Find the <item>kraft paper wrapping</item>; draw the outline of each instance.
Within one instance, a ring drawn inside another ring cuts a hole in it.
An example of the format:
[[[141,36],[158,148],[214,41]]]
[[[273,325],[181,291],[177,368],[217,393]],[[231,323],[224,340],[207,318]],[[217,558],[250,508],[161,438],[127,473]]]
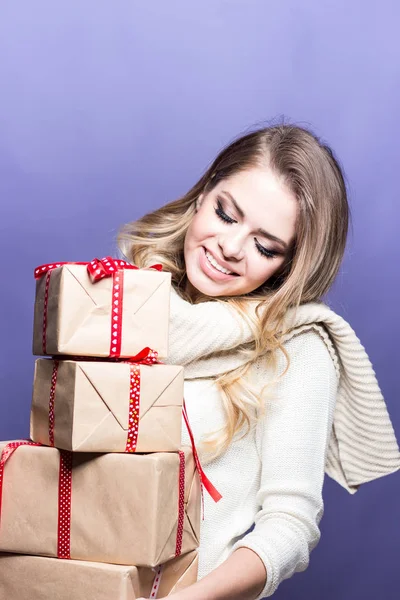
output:
[[[73,456],[70,557],[74,559],[118,564],[154,567],[175,557],[178,516],[179,453],[127,454],[74,454]],[[58,493],[60,454],[57,449],[43,446],[20,446],[10,458],[4,467],[0,543],[0,551],[57,557],[58,508]],[[199,543],[200,513],[200,483],[191,449],[185,447],[185,505],[181,554],[197,549]],[[0,442],[0,452],[7,443]]]
[[[86,266],[69,264],[54,269],[51,273],[48,302],[46,336],[46,353],[43,352],[42,342],[46,277],[44,276],[37,280],[34,316],[33,355],[55,355],[60,354],[84,356],[109,357],[110,348],[112,313],[112,278],[108,278],[92,283],[87,272]],[[140,269],[138,270],[124,270],[121,357],[134,356],[147,346],[158,352],[160,357],[166,357],[168,353],[168,332],[171,273]]]
[[[126,447],[129,421],[130,377],[130,365],[122,363],[59,360],[55,391],[54,410],[54,446],[67,450],[83,452],[124,452]],[[181,444],[182,403],[183,399],[183,367],[168,365],[140,365],[140,401],[138,434],[136,452],[179,451]],[[49,433],[49,402],[54,361],[49,359],[36,360],[31,415],[31,440],[50,446]]]
[[[0,554],[0,600],[135,600],[139,597],[149,597],[154,579],[154,571],[149,568],[118,565],[32,556],[5,554]],[[198,554],[194,551],[167,562],[163,567],[157,598],[166,596],[197,582]]]

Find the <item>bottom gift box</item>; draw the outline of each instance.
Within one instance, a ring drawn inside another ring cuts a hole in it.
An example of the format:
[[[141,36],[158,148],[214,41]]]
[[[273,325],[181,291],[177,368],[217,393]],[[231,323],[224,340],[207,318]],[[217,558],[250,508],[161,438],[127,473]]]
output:
[[[198,559],[197,552],[193,551],[165,563],[159,570],[143,567],[127,566],[24,555],[0,554],[0,600],[134,600],[140,597],[153,598],[161,598],[195,583],[197,579]]]
[[[192,451],[186,447],[179,453],[125,454],[74,454],[62,452],[54,448],[32,445],[28,442],[18,441],[11,443],[0,442],[0,492],[1,525],[0,530],[0,551],[4,552],[119,564],[153,567],[196,549],[199,544],[200,514],[200,484]],[[5,468],[1,473],[2,460]]]

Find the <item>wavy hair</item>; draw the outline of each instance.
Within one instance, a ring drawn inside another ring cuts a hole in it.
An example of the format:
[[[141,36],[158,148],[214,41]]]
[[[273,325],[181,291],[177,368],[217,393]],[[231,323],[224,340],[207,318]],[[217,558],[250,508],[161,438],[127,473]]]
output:
[[[254,341],[240,350],[247,354],[247,362],[233,371],[221,375],[215,380],[221,392],[226,418],[226,425],[203,442],[203,448],[213,459],[226,450],[234,438],[245,435],[256,421],[255,416],[263,413],[265,393],[289,369],[289,358],[282,341],[284,317],[288,309],[307,302],[319,301],[328,290],[337,275],[345,250],[350,214],[343,172],[332,150],[308,129],[293,125],[282,124],[258,129],[237,138],[223,149],[193,187],[183,196],[123,227],[118,234],[118,245],[128,260],[143,268],[155,262],[161,262],[166,270],[171,272],[173,285],[179,294],[187,300],[192,301],[186,291],[187,278],[184,259],[184,239],[195,210],[196,199],[202,194],[208,194],[221,180],[251,168],[270,168],[294,195],[299,205],[294,244],[283,267],[260,287],[249,294],[241,296],[210,298],[198,297],[195,301],[212,300],[232,304],[253,329]],[[261,392],[254,387],[246,376],[250,367],[262,356],[275,369],[278,349],[286,357],[286,368],[276,379],[267,383]],[[245,310],[248,300],[256,301],[256,312],[252,316]]]

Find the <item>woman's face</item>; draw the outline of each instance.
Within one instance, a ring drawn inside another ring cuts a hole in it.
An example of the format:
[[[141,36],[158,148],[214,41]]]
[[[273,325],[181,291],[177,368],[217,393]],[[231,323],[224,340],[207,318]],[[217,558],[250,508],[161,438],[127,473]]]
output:
[[[184,246],[184,255],[188,280],[188,290],[194,297],[198,292],[209,297],[245,295],[252,292],[265,282],[283,266],[291,245],[294,239],[297,210],[296,198],[270,169],[253,168],[220,181],[207,195],[202,195],[198,198],[197,209],[186,234]]]

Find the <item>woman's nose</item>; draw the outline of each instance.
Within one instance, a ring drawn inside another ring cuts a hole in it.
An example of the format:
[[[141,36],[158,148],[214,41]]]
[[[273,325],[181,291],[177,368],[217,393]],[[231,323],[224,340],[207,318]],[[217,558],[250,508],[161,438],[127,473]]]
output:
[[[244,241],[243,237],[239,234],[234,235],[230,234],[231,235],[226,234],[226,235],[219,237],[219,245],[224,258],[228,259],[241,260],[244,254]]]

